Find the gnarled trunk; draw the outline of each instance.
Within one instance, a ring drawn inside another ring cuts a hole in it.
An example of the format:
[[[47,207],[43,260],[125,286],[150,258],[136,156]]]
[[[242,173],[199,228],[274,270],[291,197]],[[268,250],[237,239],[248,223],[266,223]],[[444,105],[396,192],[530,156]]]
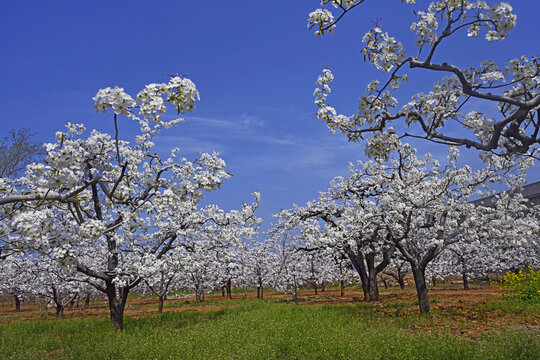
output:
[[[123,318],[127,297],[129,292],[129,288],[125,287],[118,287],[118,298],[116,292],[116,287],[113,282],[107,281],[106,288],[106,292],[108,300],[109,305],[110,315],[111,322],[115,330],[119,331],[123,331]]]
[[[65,305],[57,303],[55,304],[56,314],[56,319],[63,319],[63,317]]]
[[[376,254],[374,250],[364,256],[359,248],[356,252],[349,247],[345,247],[344,250],[347,256],[360,276],[365,301],[379,301],[379,294],[377,282],[377,275],[389,264],[391,256],[395,249],[395,247],[389,247],[383,251],[383,259],[379,264],[375,266],[375,262]]]
[[[412,268],[413,276],[415,283],[419,305],[420,313],[422,314],[426,314],[430,312],[430,306],[428,296],[428,291],[426,282],[425,278],[424,269],[418,267],[411,264]]]
[[[375,268],[375,254],[369,254],[366,256],[366,260],[368,271],[368,292],[367,301],[379,301],[379,293],[377,279],[377,272]]]
[[[350,247],[345,248],[345,252],[352,264],[354,268],[357,272],[360,277],[361,283],[362,288],[364,296],[364,300],[367,301],[368,299],[369,288],[368,283],[368,278],[366,270],[364,264],[364,256],[360,253],[355,253]]]

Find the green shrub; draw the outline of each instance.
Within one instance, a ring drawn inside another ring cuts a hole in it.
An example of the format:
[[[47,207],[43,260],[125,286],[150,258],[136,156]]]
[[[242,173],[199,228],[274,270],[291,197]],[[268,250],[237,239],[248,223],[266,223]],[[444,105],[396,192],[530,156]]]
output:
[[[501,277],[499,286],[504,289],[509,291],[515,298],[529,302],[540,303],[540,270],[534,271],[530,265],[527,269],[522,269],[517,273],[510,271]]]

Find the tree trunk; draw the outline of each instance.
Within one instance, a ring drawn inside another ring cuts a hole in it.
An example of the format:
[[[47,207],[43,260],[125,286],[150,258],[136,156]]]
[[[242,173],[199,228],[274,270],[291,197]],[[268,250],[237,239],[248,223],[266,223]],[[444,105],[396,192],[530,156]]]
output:
[[[375,254],[366,254],[366,259],[368,270],[368,292],[367,301],[379,301],[379,294],[377,280],[377,274],[374,263],[375,259]]]
[[[123,331],[123,316],[128,293],[129,293],[129,289],[126,287],[119,287],[119,297],[116,296],[116,286],[111,282],[107,281],[106,291],[109,304],[110,316],[111,322],[115,330],[119,331]]]
[[[298,304],[298,298],[297,289],[297,285],[295,276],[293,276],[293,282],[294,286],[293,293],[293,298],[296,304]]]
[[[462,275],[464,290],[469,290],[469,285],[468,280],[467,273],[464,271]]]
[[[405,285],[404,282],[404,276],[400,273],[398,273],[398,277],[397,280],[399,284],[401,290],[404,290]]]
[[[227,295],[229,299],[232,299],[232,282],[230,278],[227,281]]]
[[[158,312],[161,313],[163,312],[163,308],[165,297],[165,295],[160,295],[159,298],[159,303]]]
[[[375,274],[370,274],[368,286],[367,301],[379,301],[379,294],[377,281],[376,276]]]
[[[315,295],[318,295],[318,288],[316,284],[313,284],[313,288],[314,288]]]
[[[15,305],[15,309],[17,312],[21,310],[21,301],[17,295],[14,295]]]
[[[225,297],[225,286],[223,286],[221,287],[222,297]]]
[[[257,293],[257,297],[258,299],[262,299],[263,297],[263,287],[262,278],[260,277],[258,277]]]
[[[428,293],[427,286],[425,278],[424,269],[414,266],[413,267],[411,263],[413,275],[415,283],[419,305],[420,313],[422,314],[426,314],[430,312],[430,306],[428,297]]]
[[[344,296],[344,292],[345,288],[344,280],[341,280],[340,283],[340,296],[342,297]]]
[[[72,309],[74,305],[77,300],[78,296],[77,298],[73,297],[75,298],[72,298],[68,305],[67,305],[69,310],[71,310]]]
[[[89,293],[86,295],[84,307],[83,309],[88,309],[90,306],[90,293]]]
[[[388,284],[386,280],[387,279],[382,279],[384,287],[386,288],[384,289],[388,289]]]
[[[56,319],[63,319],[63,315],[65,306],[61,304],[55,304],[56,314]]]
[[[347,256],[353,265],[360,277],[363,292],[364,296],[364,300],[367,301],[368,299],[369,286],[368,283],[368,276],[364,264],[364,256],[360,253],[355,253],[349,246],[344,249]]]

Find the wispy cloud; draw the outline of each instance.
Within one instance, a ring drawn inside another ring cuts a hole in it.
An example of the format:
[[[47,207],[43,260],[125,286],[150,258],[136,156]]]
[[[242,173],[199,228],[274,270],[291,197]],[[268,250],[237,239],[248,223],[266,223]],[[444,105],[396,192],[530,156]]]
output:
[[[178,146],[182,154],[191,154],[201,152],[212,152],[216,151],[222,154],[226,154],[228,149],[226,144],[218,142],[208,141],[200,139],[182,136],[157,135],[155,141],[158,146],[158,150],[163,149],[169,150]]]
[[[243,113],[240,117],[240,121],[243,125],[248,126],[263,126],[265,122],[256,116],[247,114],[248,113]]]
[[[342,136],[332,136],[326,133],[325,136],[314,135],[309,131],[300,134],[292,135],[287,127],[277,130],[273,128],[271,133],[266,125],[275,120],[263,119],[258,116],[244,113],[239,116],[229,116],[222,118],[195,116],[190,116],[185,119],[191,125],[177,131],[178,135],[169,133],[156,139],[156,143],[163,143],[164,147],[177,146],[181,149],[181,153],[189,153],[218,151],[232,167],[230,171],[263,175],[268,171],[280,173],[284,176],[300,177],[307,176],[319,178],[329,178],[346,173],[347,163],[363,157],[363,148],[360,144],[350,143]]]
[[[346,167],[348,162],[358,160],[358,155],[360,148],[360,144],[347,143],[338,138],[330,137],[316,141],[297,138],[293,140],[292,137],[287,143],[287,147],[275,148],[271,151],[267,151],[248,154],[241,159],[240,163],[243,168],[256,172],[261,171],[279,171],[287,173],[291,175],[295,173],[310,174],[310,176],[322,177],[335,176],[337,171],[342,172]]]

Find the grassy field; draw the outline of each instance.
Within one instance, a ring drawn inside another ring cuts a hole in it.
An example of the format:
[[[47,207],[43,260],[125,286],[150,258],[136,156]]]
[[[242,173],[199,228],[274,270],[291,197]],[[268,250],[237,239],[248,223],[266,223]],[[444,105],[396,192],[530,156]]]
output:
[[[133,300],[131,311],[140,313],[126,317],[124,333],[114,333],[105,314],[86,317],[75,316],[59,321],[48,319],[34,319],[29,312],[18,319],[5,317],[6,308],[0,314],[0,359],[297,359],[540,359],[540,306],[509,302],[485,290],[474,290],[467,295],[455,290],[432,292],[432,314],[427,317],[419,317],[412,292],[385,291],[381,303],[350,302],[356,294],[349,292],[349,297],[340,300],[333,292],[316,296],[311,292],[303,292],[303,302],[299,305],[287,302],[287,298],[279,297],[272,303],[255,299],[214,300],[199,304],[184,300],[168,301],[164,314],[154,314],[156,303],[146,304]]]

